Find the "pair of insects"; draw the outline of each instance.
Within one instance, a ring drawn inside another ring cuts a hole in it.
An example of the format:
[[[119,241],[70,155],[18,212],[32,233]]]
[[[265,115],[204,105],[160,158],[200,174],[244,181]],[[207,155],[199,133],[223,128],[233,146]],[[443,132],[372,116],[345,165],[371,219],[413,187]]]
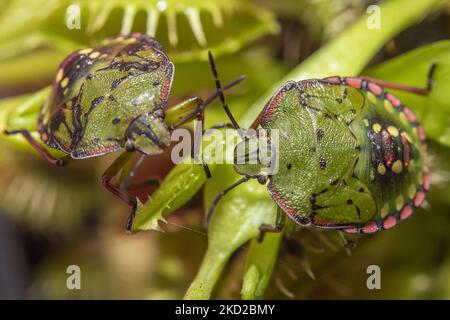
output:
[[[219,194],[209,211],[208,218],[220,199],[231,189],[252,178],[267,186],[269,193],[280,208],[276,226],[261,226],[261,232],[282,230],[284,218],[280,209],[300,225],[343,230],[352,233],[372,233],[393,227],[400,221],[409,217],[415,207],[420,206],[430,185],[429,173],[426,163],[426,138],[412,111],[391,94],[385,92],[381,85],[426,95],[428,90],[399,85],[363,78],[330,77],[320,80],[291,81],[282,86],[271,98],[251,127],[269,132],[266,143],[271,147],[270,132],[275,129],[281,132],[278,149],[278,174],[272,174],[266,170],[269,164],[260,161],[255,165],[235,163],[234,169],[244,177]],[[255,137],[241,130],[225,102],[223,91],[237,84],[243,77],[238,78],[222,88],[211,53],[209,57],[216,84],[216,92],[205,100],[194,97],[168,109],[167,103],[175,68],[154,38],[135,33],[105,41],[100,47],[78,50],[67,57],[58,70],[51,94],[43,105],[38,120],[40,139],[49,147],[63,151],[67,156],[56,159],[26,130],[5,131],[6,134],[22,134],[47,161],[56,166],[63,166],[72,160],[104,155],[122,149],[126,149],[103,174],[102,181],[105,188],[133,207],[126,228],[131,228],[138,200],[127,191],[133,187],[132,180],[139,166],[146,156],[161,153],[169,146],[171,131],[183,124],[196,119],[204,122],[204,107],[219,97],[232,126],[239,131],[245,145],[250,144]],[[120,184],[111,181],[126,166],[136,150],[142,155]],[[202,137],[201,126],[196,128],[196,137]],[[207,165],[203,164],[206,176],[210,176]]]

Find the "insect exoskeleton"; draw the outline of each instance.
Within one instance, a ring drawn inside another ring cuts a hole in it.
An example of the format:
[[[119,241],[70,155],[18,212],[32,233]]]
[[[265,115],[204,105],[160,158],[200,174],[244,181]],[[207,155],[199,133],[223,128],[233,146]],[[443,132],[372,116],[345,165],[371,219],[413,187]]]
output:
[[[396,226],[400,221],[410,217],[414,209],[421,206],[430,187],[430,179],[426,153],[427,147],[425,134],[412,111],[397,98],[382,87],[393,88],[425,95],[431,88],[434,64],[430,70],[427,89],[404,86],[365,77],[335,77],[287,82],[273,95],[252,125],[250,129],[265,130],[267,149],[277,154],[251,163],[240,162],[234,164],[234,170],[244,177],[222,192],[215,200],[208,213],[208,220],[222,196],[235,187],[253,178],[266,185],[271,196],[281,210],[299,225],[341,230],[350,233],[373,233]],[[247,135],[245,131],[236,126],[243,140],[235,149],[235,159],[244,154],[244,160],[253,154],[248,145],[262,143],[257,134]],[[281,231],[284,216],[279,212],[276,226],[262,226],[261,231]],[[270,139],[276,131],[277,143]]]
[[[48,146],[68,154],[60,159],[55,158],[25,130],[8,130],[5,134],[22,134],[39,153],[50,163],[57,166],[62,166],[74,159],[82,159],[104,155],[122,149],[126,149],[103,174],[102,181],[105,187],[133,208],[127,223],[127,230],[131,227],[132,219],[137,206],[137,199],[128,192],[132,179],[145,156],[162,153],[169,145],[171,131],[188,122],[198,118],[203,129],[204,107],[213,101],[219,94],[215,93],[204,101],[195,96],[168,109],[167,105],[174,74],[174,66],[155,39],[141,33],[134,33],[105,40],[102,44],[96,47],[78,50],[70,54],[61,64],[57,71],[51,92],[42,106],[38,119],[37,128],[41,140]],[[140,152],[141,157],[121,183],[112,183],[112,179],[123,169],[127,168],[134,151]],[[225,85],[224,89],[232,87],[244,78],[240,77]],[[207,165],[203,164],[208,178],[209,172]],[[196,137],[201,140],[201,134]],[[150,179],[149,183],[156,182]]]

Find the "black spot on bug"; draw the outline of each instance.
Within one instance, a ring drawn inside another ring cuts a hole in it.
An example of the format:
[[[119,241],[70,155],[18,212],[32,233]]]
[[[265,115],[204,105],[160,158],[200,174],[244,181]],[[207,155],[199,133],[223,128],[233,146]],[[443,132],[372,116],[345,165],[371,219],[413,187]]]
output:
[[[336,100],[335,98],[336,102],[338,102],[340,104],[344,101],[340,98],[336,98]]]
[[[116,125],[117,124],[121,121],[120,120],[119,118],[115,118],[112,120],[112,124]]]
[[[87,80],[90,80],[94,77],[90,74],[88,74],[86,77]]]
[[[351,109],[349,110],[352,114],[356,114],[356,110],[355,109]]]
[[[355,206],[355,208],[357,212],[358,218],[361,218],[360,211],[359,207],[357,206]]]
[[[324,131],[321,129],[317,129],[316,132],[316,136],[318,141],[321,141],[323,139],[324,135]]]
[[[309,151],[312,153],[315,153],[316,151],[316,147],[310,147]]]
[[[355,146],[355,150],[360,151],[361,150],[361,146],[360,145],[356,145],[358,146]]]
[[[154,81],[152,85],[155,87],[159,86],[160,85],[160,81]]]
[[[352,205],[353,203],[352,199],[349,199],[345,202],[349,205]]]
[[[322,157],[320,157],[319,162],[320,169],[324,170],[326,167],[326,160]]]
[[[298,216],[294,219],[301,225],[309,225],[311,221],[310,219],[305,217]]]
[[[105,96],[100,96],[92,100],[91,104],[91,108],[95,108],[96,107],[103,101],[104,97]]]
[[[346,87],[343,93],[343,99],[346,99],[348,96],[348,91]]]
[[[365,189],[362,187],[357,191],[361,192],[365,192]]]
[[[333,181],[329,184],[332,186],[334,186],[338,184],[339,180],[340,179],[337,179]]]
[[[291,170],[292,166],[291,162],[290,164],[289,162],[286,167],[287,167],[288,170]]]
[[[112,95],[109,95],[108,99],[109,101],[117,103],[117,99]]]

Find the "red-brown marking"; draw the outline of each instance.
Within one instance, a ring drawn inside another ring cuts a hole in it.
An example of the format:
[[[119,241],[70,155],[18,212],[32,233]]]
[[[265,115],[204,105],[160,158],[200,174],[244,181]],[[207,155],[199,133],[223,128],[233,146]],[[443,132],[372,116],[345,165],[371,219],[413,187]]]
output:
[[[359,89],[361,88],[362,83],[362,79],[360,78],[346,78],[345,81],[348,85],[354,88]]]
[[[383,228],[386,229],[390,229],[396,226],[397,222],[396,218],[392,216],[388,216],[383,222]]]
[[[422,126],[417,126],[417,129],[419,137],[421,140],[422,141],[426,141],[426,135]]]
[[[387,167],[391,167],[394,160],[394,155],[392,143],[392,138],[391,136],[387,130],[383,129],[381,133],[384,155],[384,160],[387,166]]]
[[[45,133],[42,133],[41,138],[44,142],[47,142],[49,138],[47,134],[48,133],[43,132]]]
[[[403,148],[403,164],[405,167],[406,169],[409,165],[411,160],[411,150],[408,139],[407,139],[405,134],[402,131],[401,136],[401,141]]]
[[[269,104],[265,110],[264,115],[264,122],[266,123],[269,121],[274,108],[277,107],[277,106],[284,95],[285,94],[284,90],[280,90],[271,100],[269,103]]]
[[[355,234],[358,233],[358,229],[355,227],[351,227],[353,228],[349,228],[342,230],[344,231],[351,234]]]
[[[425,191],[428,191],[430,187],[431,183],[430,175],[427,171],[429,170],[426,170],[425,174],[424,172],[423,181],[423,187]]]
[[[393,95],[389,93],[388,94],[387,92],[386,97],[391,103],[394,107],[399,107],[401,104],[400,100]]]
[[[403,110],[404,113],[408,120],[409,121],[412,123],[415,123],[417,120],[416,116],[414,114],[408,107],[404,107]]]
[[[416,195],[414,201],[414,205],[417,207],[419,207],[423,202],[425,198],[425,193],[422,191],[418,191]]]
[[[332,76],[334,77],[328,77],[323,79],[324,81],[335,84],[340,84],[341,82],[341,78],[336,76]]]
[[[412,215],[413,211],[412,207],[408,205],[406,205],[402,210],[400,214],[400,219],[403,220],[407,219],[408,218]]]
[[[165,80],[162,91],[162,96],[161,98],[162,100],[166,100],[168,96],[172,80],[172,79],[173,78],[169,77]]]
[[[381,95],[383,91],[383,89],[378,85],[374,83],[370,82],[368,82],[368,87],[369,91],[370,91],[377,96]]]
[[[379,230],[377,225],[376,222],[369,222],[369,223],[363,226],[362,228],[362,232],[366,234],[376,233]]]

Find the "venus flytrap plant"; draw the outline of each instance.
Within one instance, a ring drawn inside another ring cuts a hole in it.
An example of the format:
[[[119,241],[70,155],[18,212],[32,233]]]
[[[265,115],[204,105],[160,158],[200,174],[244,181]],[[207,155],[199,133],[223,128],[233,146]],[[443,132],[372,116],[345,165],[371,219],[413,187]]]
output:
[[[0,85],[22,84],[30,79],[29,74],[24,71],[34,70],[33,75],[40,79],[50,77],[56,67],[55,61],[59,61],[72,51],[98,44],[99,40],[122,33],[127,34],[134,31],[144,32],[156,38],[175,63],[204,60],[208,50],[213,50],[216,56],[235,52],[263,35],[277,32],[279,28],[275,18],[271,12],[247,1],[235,0],[222,1],[196,0],[192,1],[126,0],[111,0],[45,1],[33,2],[33,7],[27,6],[23,0],[13,0],[6,6],[5,14],[0,15],[0,26],[4,26],[0,39],[0,70],[8,70],[8,73],[0,72]],[[66,10],[70,5],[79,6],[80,17],[68,15],[69,20],[80,20],[80,30],[67,28],[65,24]],[[45,10],[36,10],[35,6],[41,8],[45,5]],[[46,12],[35,17],[35,12]],[[31,59],[26,59],[30,53],[34,53]],[[112,14],[120,11],[120,15]],[[40,54],[35,53],[39,49]]]

